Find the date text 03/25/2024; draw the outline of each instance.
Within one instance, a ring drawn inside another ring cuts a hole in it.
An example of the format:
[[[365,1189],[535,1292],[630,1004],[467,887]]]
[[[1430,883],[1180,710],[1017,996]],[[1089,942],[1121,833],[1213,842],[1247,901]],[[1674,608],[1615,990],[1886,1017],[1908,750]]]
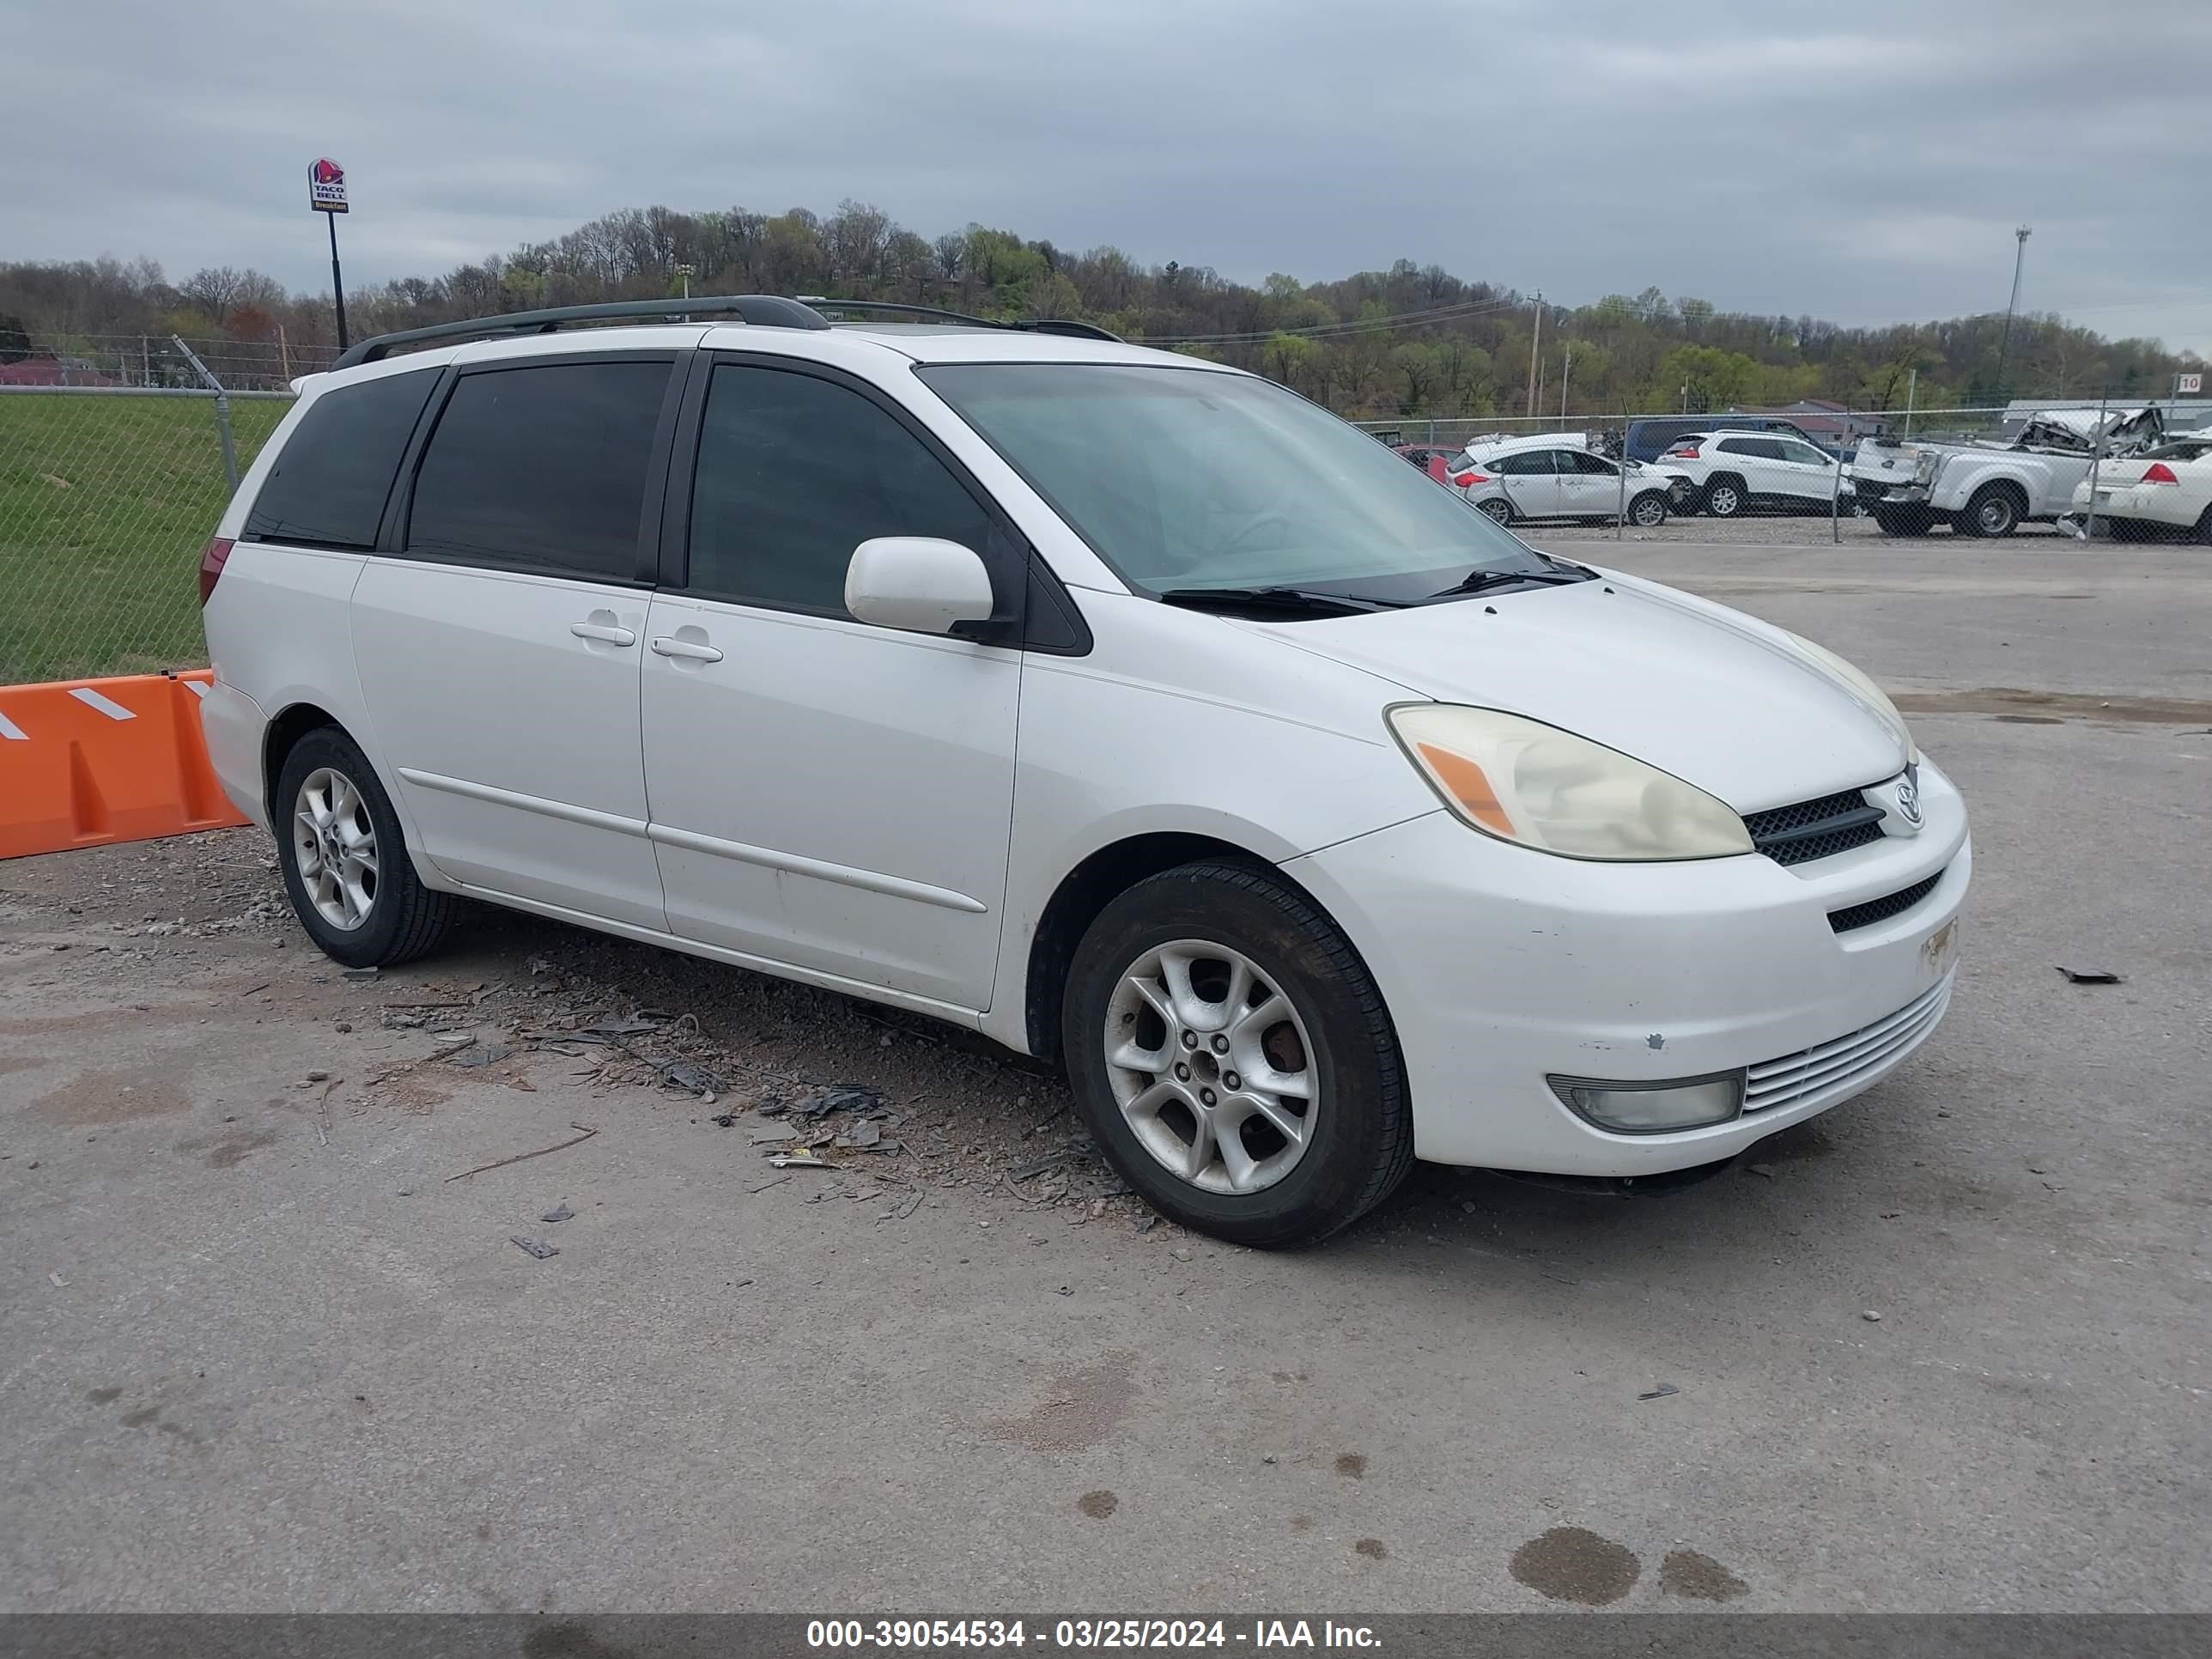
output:
[[[1370,1626],[1327,1620],[1258,1619],[1239,1626],[1220,1619],[1062,1619],[1030,1622],[1024,1619],[814,1620],[805,1628],[808,1648],[824,1650],[1023,1650],[1030,1646],[1063,1650],[1172,1650],[1240,1648],[1260,1652],[1321,1649],[1376,1650],[1381,1644]]]

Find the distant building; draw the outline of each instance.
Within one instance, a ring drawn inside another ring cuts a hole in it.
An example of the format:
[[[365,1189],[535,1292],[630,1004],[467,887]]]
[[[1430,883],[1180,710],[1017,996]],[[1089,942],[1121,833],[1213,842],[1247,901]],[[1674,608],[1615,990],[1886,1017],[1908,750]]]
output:
[[[106,386],[113,383],[84,359],[39,355],[14,362],[0,362],[0,386]]]
[[[1817,441],[1838,449],[1852,447],[1863,439],[1884,434],[1887,429],[1887,417],[1882,414],[1853,411],[1844,404],[1825,399],[1803,399],[1787,405],[1747,409],[1731,409],[1730,413],[1765,415],[1789,419]]]

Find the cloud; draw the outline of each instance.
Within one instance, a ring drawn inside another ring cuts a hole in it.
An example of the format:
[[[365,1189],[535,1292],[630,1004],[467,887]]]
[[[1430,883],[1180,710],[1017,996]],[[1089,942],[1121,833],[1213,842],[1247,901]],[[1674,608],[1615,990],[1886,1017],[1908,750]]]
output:
[[[928,6],[848,0],[830,23],[805,8],[571,0],[295,0],[179,9],[149,0],[28,8],[10,22],[9,97],[0,109],[0,258],[157,257],[176,275],[208,264],[254,264],[301,289],[326,282],[322,225],[306,209],[303,170],[321,153],[346,163],[357,210],[341,228],[349,282],[434,272],[626,205],[817,207],[856,196],[927,234],[977,220],[1079,247],[1111,241],[1147,263],[1175,258],[1253,281],[1276,269],[1323,278],[1407,257],[1574,301],[1654,284],[1733,308],[1869,321],[2000,308],[2010,284],[2014,224],[2034,224],[2023,303],[2212,349],[2212,289],[2176,280],[2212,267],[2212,223],[2194,211],[2202,64],[2212,60],[2212,9],[2199,0],[2136,0],[2125,75],[2082,74],[2083,12],[2048,0],[1957,0],[1895,13],[1705,0],[1694,6],[1462,3],[1408,10],[1298,0],[954,0]]]

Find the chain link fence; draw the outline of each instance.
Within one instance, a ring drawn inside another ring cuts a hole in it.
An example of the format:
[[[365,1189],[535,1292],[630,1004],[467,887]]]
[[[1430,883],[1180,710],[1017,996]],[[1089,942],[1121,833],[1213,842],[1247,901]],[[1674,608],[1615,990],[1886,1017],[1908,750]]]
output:
[[[196,575],[199,558],[233,491],[226,447],[241,474],[290,405],[289,393],[164,388],[0,386],[0,685],[204,665]]]
[[[192,343],[176,340],[158,355],[149,340],[137,366],[155,385],[114,384],[131,367],[122,339],[94,385],[0,385],[0,685],[201,665],[205,659],[197,604],[197,563],[235,483],[292,403],[289,391],[257,389],[308,368],[288,347],[264,357],[228,349],[205,358]],[[1487,440],[1548,434],[1617,456],[1626,433],[1638,433],[1637,453],[1653,453],[1651,434],[1712,429],[1754,419],[1787,420],[1832,453],[1876,437],[2009,441],[2036,409],[2097,410],[2097,403],[2056,399],[2000,408],[1858,411],[1832,405],[1752,411],[1418,417],[1358,422],[1385,442],[1455,450]],[[2167,431],[2212,423],[2212,402],[2169,404]],[[228,391],[206,388],[194,357]],[[1664,428],[1638,429],[1638,421],[1666,422]]]

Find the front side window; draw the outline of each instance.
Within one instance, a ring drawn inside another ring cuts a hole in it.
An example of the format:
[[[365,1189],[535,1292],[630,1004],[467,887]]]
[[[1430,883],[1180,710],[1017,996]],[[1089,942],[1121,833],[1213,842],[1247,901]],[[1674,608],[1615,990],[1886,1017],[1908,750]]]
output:
[[[277,457],[247,517],[244,538],[349,550],[374,549],[386,501],[410,437],[441,373],[433,368],[381,376],[331,387],[311,404]]]
[[[1506,476],[1551,476],[1558,471],[1554,453],[1549,450],[1519,451],[1500,458],[1494,470]]]
[[[1811,444],[1784,441],[1783,447],[1784,459],[1798,464],[1817,466],[1828,465],[1828,456]]]
[[[1588,452],[1574,451],[1566,453],[1573,463],[1574,470],[1581,474],[1602,476],[1609,478],[1617,476],[1617,470],[1613,464],[1604,458]]]
[[[1006,363],[925,366],[915,372],[1012,465],[1131,587],[1153,596],[1176,590],[1299,588],[1385,604],[1419,603],[1484,570],[1558,580],[1559,570],[1453,492],[1441,490],[1363,433],[1282,387],[1255,377],[1164,365]]]
[[[601,580],[635,580],[641,567],[648,465],[672,367],[669,362],[611,362],[548,364],[466,374],[459,380],[430,439],[416,477],[406,546],[410,554]]]
[[[852,553],[865,540],[896,535],[946,539],[985,554],[991,526],[984,508],[933,453],[890,412],[854,390],[809,374],[726,363],[716,368],[704,412],[694,489],[689,586],[696,592],[747,603],[845,617],[844,583]],[[1376,446],[1390,465],[1407,471],[1395,455]]]

